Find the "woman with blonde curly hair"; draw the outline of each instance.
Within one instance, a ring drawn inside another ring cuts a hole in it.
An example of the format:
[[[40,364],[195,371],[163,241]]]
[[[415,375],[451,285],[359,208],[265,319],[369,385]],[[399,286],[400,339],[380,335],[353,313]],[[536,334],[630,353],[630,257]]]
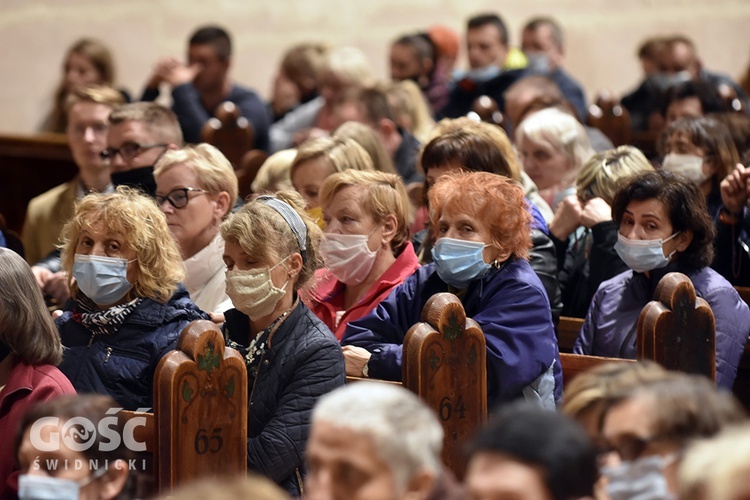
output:
[[[467,315],[479,324],[487,339],[488,406],[521,398],[530,399],[553,410],[563,388],[557,345],[547,292],[527,261],[531,244],[530,227],[531,215],[526,208],[523,189],[509,178],[485,172],[450,172],[440,177],[429,192],[429,203],[436,242],[432,252],[434,262],[420,268],[391,293],[371,314],[348,325],[342,341],[348,374],[398,380],[401,376],[401,356],[404,337],[413,324],[419,322],[424,304],[437,292],[453,292],[460,298]]]
[[[190,299],[183,285],[184,269],[177,244],[170,233],[164,216],[153,200],[122,186],[113,194],[90,194],[81,199],[72,218],[63,228],[62,268],[67,272],[71,299],[64,307],[64,312],[56,321],[65,350],[61,370],[70,380],[78,392],[108,394],[126,409],[149,408],[153,405],[153,371],[163,355],[174,349],[182,329],[193,319],[209,319]]]
[[[224,261],[227,267],[226,280],[227,292],[235,307],[225,313],[224,333],[228,345],[236,349],[244,356],[248,370],[249,412],[247,452],[249,469],[269,477],[295,498],[301,495],[301,480],[306,472],[303,456],[310,428],[310,415],[317,398],[345,383],[345,368],[340,346],[330,330],[299,299],[298,292],[310,282],[319,264],[318,245],[322,238],[322,231],[304,211],[304,202],[299,194],[289,191],[270,196],[261,196],[248,203],[221,225],[221,234],[225,241]]]

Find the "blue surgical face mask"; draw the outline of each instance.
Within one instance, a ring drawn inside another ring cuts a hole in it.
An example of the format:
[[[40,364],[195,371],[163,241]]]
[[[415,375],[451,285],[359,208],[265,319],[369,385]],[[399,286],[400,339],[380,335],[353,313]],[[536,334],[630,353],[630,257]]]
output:
[[[686,70],[684,70],[674,74],[663,72],[655,73],[647,77],[648,81],[656,88],[663,92],[667,90],[672,86],[691,80],[693,76]]]
[[[128,263],[127,259],[80,254],[76,254],[74,260],[73,275],[80,290],[95,303],[99,305],[110,305],[120,301],[131,289],[133,285],[127,281],[127,271]]]
[[[662,244],[672,239],[680,233],[678,231],[666,239],[642,240],[629,239],[618,232],[618,240],[614,246],[615,250],[624,263],[633,271],[642,273],[665,267],[677,250],[672,251],[669,256],[665,256],[663,250]]]
[[[669,492],[664,475],[664,469],[674,461],[676,457],[655,455],[627,462],[623,462],[616,466],[603,468],[602,473],[608,480],[606,490],[610,500],[669,500],[675,497]]]
[[[484,276],[490,268],[490,264],[486,263],[483,258],[483,250],[487,245],[482,242],[469,241],[458,239],[443,237],[436,242],[432,250],[432,256],[436,266],[436,270],[440,278],[446,283],[457,288],[465,288],[472,280]]]
[[[532,53],[527,53],[526,55],[528,62],[527,71],[539,75],[548,75],[551,71],[551,65],[548,56],[542,52],[534,52]]]
[[[18,494],[19,500],[78,500],[80,489],[86,486],[106,473],[106,469],[99,469],[94,471],[91,475],[79,481],[69,480],[47,476],[23,474],[19,476],[19,489]]]
[[[496,65],[491,65],[480,68],[471,69],[466,72],[465,77],[474,82],[481,83],[488,81],[500,75],[502,71],[500,67]]]
[[[19,476],[19,487],[18,496],[20,500],[77,500],[79,497],[79,491],[80,487],[79,482],[52,477],[23,474]]]

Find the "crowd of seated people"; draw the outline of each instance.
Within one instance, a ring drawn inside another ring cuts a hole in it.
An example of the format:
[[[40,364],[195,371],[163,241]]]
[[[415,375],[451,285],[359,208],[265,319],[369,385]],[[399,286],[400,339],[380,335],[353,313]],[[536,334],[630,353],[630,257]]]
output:
[[[746,93],[728,78],[705,70],[691,41],[682,35],[649,40],[639,51],[646,79],[622,101],[635,131],[653,134],[655,157],[648,159],[636,146],[617,144],[586,123],[586,95],[565,67],[563,30],[555,19],[538,15],[524,24],[516,52],[504,20],[496,13],[480,13],[467,21],[468,70],[454,69],[459,36],[441,25],[396,37],[388,47],[391,81],[376,81],[369,61],[359,49],[306,41],[288,48],[281,60],[269,102],[230,78],[230,69],[246,60],[233,54],[230,35],[221,26],[201,26],[190,36],[186,61],[171,57],[158,61],[139,103],[113,87],[113,61],[103,44],[83,38],[66,53],[65,70],[45,130],[65,133],[79,175],[30,201],[23,230],[26,260],[0,247],[0,498],[134,498],[133,478],[115,463],[131,458],[120,446],[96,457],[66,444],[45,458],[63,460],[110,459],[111,467],[61,471],[36,467],[35,422],[52,417],[102,421],[112,408],[155,409],[154,372],[190,322],[202,319],[218,324],[226,345],[239,353],[248,374],[247,468],[263,478],[176,490],[173,498],[194,498],[201,491],[260,488],[270,498],[437,498],[666,498],[680,491],[689,499],[732,498],[726,477],[739,478],[749,463],[736,456],[737,469],[709,466],[703,455],[719,456],[746,416],[730,395],[750,333],[750,309],[734,287],[750,285],[750,182],[746,166],[750,141]],[[409,391],[383,381],[402,382],[406,339],[430,298],[441,291],[454,294],[485,336],[488,422],[467,445],[468,467],[456,477],[440,462],[444,433],[439,416]],[[563,347],[587,356],[635,359],[638,318],[663,277],[673,271],[685,274],[715,317],[715,380],[672,372],[647,362],[604,365],[564,382]],[[233,102],[252,130],[253,149],[272,153],[256,173],[248,198],[240,197],[237,170],[218,147],[203,142],[202,129],[225,101]],[[561,314],[583,322],[574,346],[559,346],[555,328]],[[168,86],[172,109],[153,101]],[[381,380],[347,383],[347,377]]]

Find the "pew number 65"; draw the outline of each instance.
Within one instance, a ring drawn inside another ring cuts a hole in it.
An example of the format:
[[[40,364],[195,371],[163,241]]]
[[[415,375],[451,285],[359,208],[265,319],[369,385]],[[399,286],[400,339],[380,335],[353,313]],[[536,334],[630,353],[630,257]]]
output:
[[[200,455],[204,454],[207,452],[216,453],[221,450],[223,443],[223,439],[221,435],[222,428],[215,428],[209,437],[208,433],[206,429],[199,429],[195,437],[194,444],[195,452]]]

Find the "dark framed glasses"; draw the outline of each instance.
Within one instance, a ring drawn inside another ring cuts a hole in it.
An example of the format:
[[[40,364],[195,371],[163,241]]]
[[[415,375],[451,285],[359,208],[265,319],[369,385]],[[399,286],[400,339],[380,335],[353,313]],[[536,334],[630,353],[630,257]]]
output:
[[[206,193],[206,191],[202,189],[189,187],[178,188],[171,191],[165,196],[156,195],[155,197],[157,204],[161,207],[165,201],[169,202],[175,209],[182,209],[188,204],[189,198],[188,192]]]
[[[618,437],[617,444],[610,444],[600,447],[600,453],[605,454],[613,452],[618,454],[621,460],[626,461],[632,461],[641,457],[652,442],[663,441],[663,438],[656,436],[646,438],[637,436],[631,434],[627,434]]]
[[[124,161],[129,161],[133,159],[143,151],[158,147],[166,147],[169,145],[165,143],[153,144],[140,144],[128,142],[124,144],[119,148],[107,148],[100,153],[101,159],[105,161],[112,161],[118,153]]]

